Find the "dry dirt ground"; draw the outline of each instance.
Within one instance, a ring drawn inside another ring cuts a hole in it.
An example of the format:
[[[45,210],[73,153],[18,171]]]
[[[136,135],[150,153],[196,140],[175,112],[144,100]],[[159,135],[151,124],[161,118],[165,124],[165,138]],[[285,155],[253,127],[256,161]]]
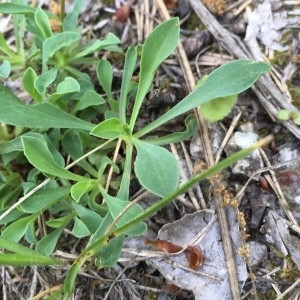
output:
[[[200,134],[183,143],[176,145],[171,149],[182,163],[182,180],[214,162],[217,157],[221,159],[239,148],[241,140],[251,141],[270,134],[276,135],[272,145],[249,157],[240,165],[226,169],[220,178],[204,182],[148,220],[147,238],[158,238],[180,244],[189,233],[191,238],[198,237],[193,243],[204,253],[204,264],[194,272],[190,269],[183,270],[175,264],[185,264],[185,256],[177,260],[175,256],[154,258],[155,247],[144,244],[144,238],[126,240],[120,261],[111,269],[99,270],[91,264],[85,267],[78,279],[73,299],[231,299],[230,285],[236,296],[241,289],[241,299],[300,299],[300,197],[300,140],[300,128],[291,121],[280,122],[276,116],[279,109],[297,110],[300,106],[299,89],[299,51],[300,1],[257,1],[187,0],[133,1],[126,3],[131,10],[124,9],[122,1],[87,1],[81,16],[88,37],[101,38],[111,31],[121,39],[123,48],[141,43],[151,30],[170,15],[181,17],[181,38],[188,65],[178,52],[170,57],[159,70],[154,83],[155,96],[150,95],[145,106],[141,123],[154,118],[173,105],[188,93],[190,84],[188,74],[191,69],[194,81],[228,61],[241,58],[267,61],[273,68],[269,76],[261,80],[251,89],[239,96],[238,102],[230,114],[221,122],[210,124],[200,119]],[[11,292],[6,299],[46,299],[40,292],[59,286],[66,270],[42,267],[8,268],[2,268],[3,296],[8,285]],[[110,55],[116,77],[121,74],[123,62]],[[161,129],[168,133],[176,127],[181,128],[181,120]],[[218,218],[213,217],[219,200],[230,199],[218,210]],[[233,259],[224,255],[224,247],[233,249]],[[49,1],[40,1],[45,9],[49,8]],[[154,199],[144,199],[145,206]],[[55,254],[63,255],[59,248]],[[233,246],[227,245],[228,239]]]

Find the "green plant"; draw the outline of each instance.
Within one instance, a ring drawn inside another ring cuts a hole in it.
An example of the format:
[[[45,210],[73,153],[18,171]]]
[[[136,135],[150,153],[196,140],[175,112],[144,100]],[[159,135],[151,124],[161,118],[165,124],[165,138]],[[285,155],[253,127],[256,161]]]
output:
[[[266,63],[244,60],[237,60],[224,65],[210,74],[195,90],[175,106],[139,131],[134,128],[143,102],[150,89],[156,71],[160,65],[175,49],[179,39],[179,20],[175,18],[158,25],[150,34],[143,45],[128,48],[126,54],[120,94],[118,101],[113,98],[112,87],[113,75],[111,63],[101,59],[97,65],[97,76],[106,96],[100,100],[99,95],[90,89],[66,112],[50,97],[41,98],[41,103],[26,106],[9,90],[0,85],[0,121],[15,126],[26,127],[28,131],[10,140],[1,143],[0,151],[6,166],[12,163],[12,158],[29,163],[35,168],[28,167],[27,176],[22,185],[25,195],[18,205],[13,205],[13,198],[6,202],[1,211],[0,222],[4,227],[0,244],[2,248],[22,254],[22,248],[8,248],[8,242],[18,243],[22,238],[35,245],[35,255],[51,256],[64,229],[69,228],[72,235],[78,238],[89,237],[86,247],[73,263],[64,282],[64,299],[69,299],[72,292],[77,274],[86,261],[93,257],[99,267],[113,266],[119,257],[125,235],[141,235],[147,228],[143,221],[197,182],[218,172],[261,145],[260,143],[229,158],[195,176],[183,185],[179,187],[179,167],[177,161],[169,151],[161,146],[188,138],[194,133],[196,126],[196,119],[190,115],[186,117],[186,130],[155,138],[151,138],[150,134],[158,127],[200,105],[203,109],[208,101],[223,102],[248,88],[264,73],[271,69]],[[134,201],[129,201],[131,180],[133,176],[137,177],[140,183],[145,189],[161,198],[157,203],[145,210]],[[49,231],[36,237],[35,222],[46,210],[51,217],[45,222]],[[132,78],[138,59],[140,59],[139,83],[133,83]],[[112,152],[118,153],[121,148],[123,154],[120,163],[110,159]],[[217,119],[212,107],[205,112],[206,116]],[[63,152],[75,162],[66,167]],[[132,97],[134,100],[132,112],[127,114],[128,104]],[[91,123],[95,117],[102,119],[98,124]],[[40,184],[40,177],[45,175],[48,179]],[[79,168],[69,171],[76,164]],[[99,108],[91,112],[94,105]],[[233,105],[235,101],[230,101],[229,107]],[[110,169],[115,173],[112,178]]]
[[[300,125],[300,114],[298,112],[294,111],[283,110],[279,110],[277,115],[278,119],[285,121],[288,120],[292,120],[296,125]]]
[[[87,66],[95,64],[99,59],[92,55],[97,51],[103,50],[120,51],[117,46],[120,42],[118,38],[112,34],[108,34],[106,38],[93,41],[86,43],[82,42],[82,29],[78,24],[78,17],[84,3],[84,0],[75,0],[73,10],[65,16],[61,12],[61,17],[52,13],[45,13],[40,7],[36,8],[22,4],[25,1],[16,1],[4,3],[0,3],[0,13],[13,14],[16,50],[12,50],[0,32],[0,61],[2,61],[0,68],[0,77],[7,78],[13,69],[16,77],[23,73],[23,87],[36,102],[48,101],[53,103],[61,99],[65,96],[69,96],[80,91],[82,92],[93,89],[89,76],[79,70],[79,66]],[[59,26],[61,32],[53,32],[50,20],[55,20]],[[61,11],[64,12],[64,1],[61,1]],[[26,33],[30,34],[31,38],[25,38]]]

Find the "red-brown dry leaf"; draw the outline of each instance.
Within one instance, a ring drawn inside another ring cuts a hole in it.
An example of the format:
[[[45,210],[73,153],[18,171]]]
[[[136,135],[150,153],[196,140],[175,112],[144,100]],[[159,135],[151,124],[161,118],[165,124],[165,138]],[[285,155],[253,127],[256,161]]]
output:
[[[166,4],[167,9],[175,9],[177,6],[177,2],[179,1],[175,0],[164,0],[165,6]]]
[[[183,248],[180,246],[168,241],[164,240],[155,240],[145,239],[145,244],[149,244],[153,246],[158,250],[167,253],[175,253],[180,252]]]
[[[126,4],[122,5],[115,13],[115,16],[118,21],[122,22],[126,22],[130,14],[131,8],[132,7],[128,4]]]
[[[202,266],[204,262],[204,257],[202,253],[197,247],[193,246],[188,246],[184,252],[188,261],[189,267],[190,268],[195,270],[196,269]]]

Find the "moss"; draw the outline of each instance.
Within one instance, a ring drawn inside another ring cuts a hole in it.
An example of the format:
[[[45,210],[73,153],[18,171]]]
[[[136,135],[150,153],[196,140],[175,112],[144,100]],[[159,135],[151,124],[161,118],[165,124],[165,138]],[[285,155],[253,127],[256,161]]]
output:
[[[290,55],[287,51],[281,52],[276,51],[274,55],[274,57],[271,61],[271,63],[277,65],[282,68],[284,68],[286,66],[290,59]]]
[[[199,18],[196,14],[195,12],[192,12],[190,16],[185,23],[184,25],[183,23],[183,27],[188,30],[193,30],[197,29],[202,30],[206,29],[206,28]]]
[[[278,272],[278,276],[280,280],[284,280],[283,279],[289,282],[290,283],[294,283],[297,278],[300,278],[300,272],[295,264],[290,257],[287,257],[286,259],[287,261],[286,268],[284,268]]]
[[[292,98],[293,104],[298,108],[300,108],[300,88],[298,83],[293,81],[289,81],[288,83],[287,81],[287,86]]]
[[[226,9],[226,1],[222,0],[203,0],[203,2],[212,12],[217,14],[218,15],[223,15]]]

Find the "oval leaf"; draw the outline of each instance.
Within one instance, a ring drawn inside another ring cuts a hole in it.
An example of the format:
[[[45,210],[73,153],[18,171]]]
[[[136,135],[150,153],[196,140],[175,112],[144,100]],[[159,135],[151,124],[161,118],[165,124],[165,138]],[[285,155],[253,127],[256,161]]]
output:
[[[92,135],[105,139],[114,139],[119,137],[123,132],[123,125],[119,119],[115,118],[111,118],[102,122],[93,129],[90,133]]]
[[[174,191],[178,187],[180,176],[179,166],[177,161],[173,155],[169,151],[164,148],[134,139],[133,142],[136,148],[137,152],[137,157],[134,165],[135,173],[141,185],[154,194],[163,197]]]
[[[221,97],[217,98],[203,104],[200,108],[201,113],[205,119],[211,122],[215,122],[222,119],[229,114],[232,108],[235,104],[237,100],[237,95],[229,95],[231,96]]]

